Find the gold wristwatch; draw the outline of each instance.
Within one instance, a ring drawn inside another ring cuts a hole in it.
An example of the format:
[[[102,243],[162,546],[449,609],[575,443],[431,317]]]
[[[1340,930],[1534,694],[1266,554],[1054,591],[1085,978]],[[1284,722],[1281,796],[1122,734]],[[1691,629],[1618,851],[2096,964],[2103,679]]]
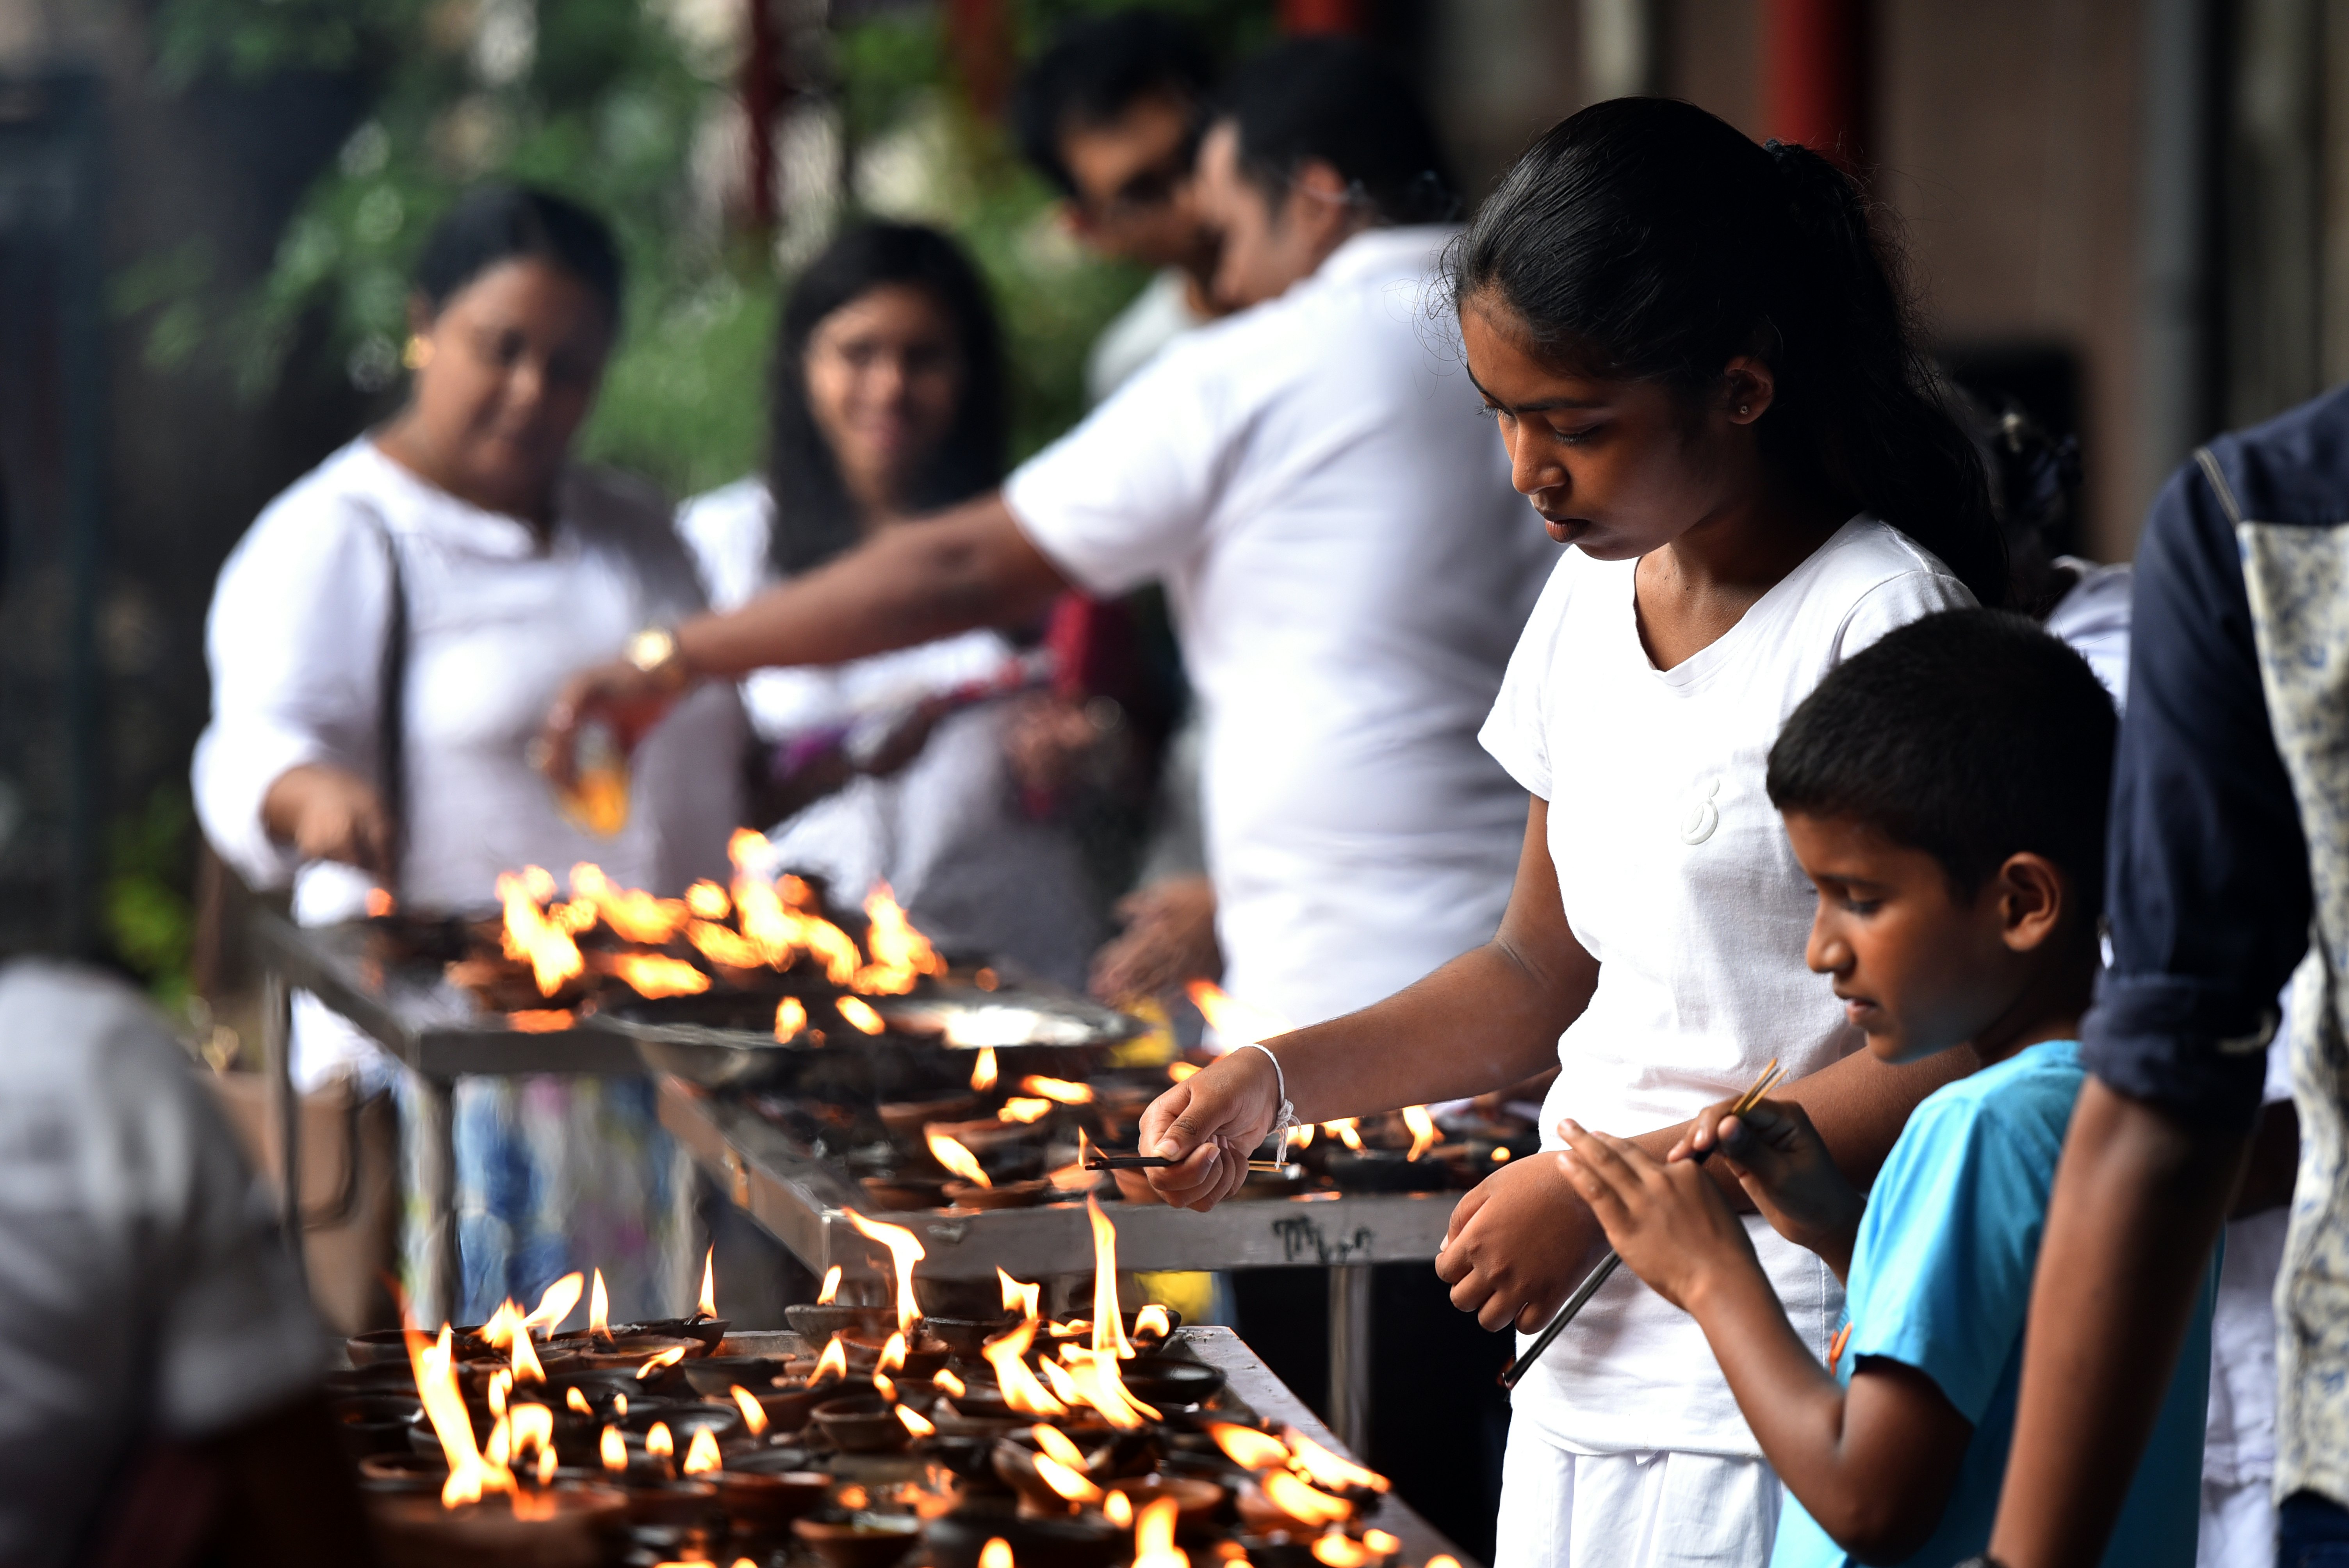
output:
[[[670,693],[680,692],[692,684],[695,677],[672,631],[664,627],[647,627],[631,635],[623,647],[624,661],[653,678]]]

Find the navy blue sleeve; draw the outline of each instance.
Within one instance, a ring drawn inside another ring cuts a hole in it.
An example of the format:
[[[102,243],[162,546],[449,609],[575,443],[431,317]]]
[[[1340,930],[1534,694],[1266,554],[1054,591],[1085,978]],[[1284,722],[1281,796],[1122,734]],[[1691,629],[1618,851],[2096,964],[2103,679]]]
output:
[[[2289,781],[2270,729],[2239,545],[2229,518],[2204,474],[2191,463],[2169,481],[2154,506],[2137,558],[2128,702],[2120,731],[2109,829],[2107,903],[2114,957],[2083,1030],[2083,1063],[2109,1087],[2202,1123],[2249,1127],[2260,1102],[2265,1055],[2251,1044],[2306,946],[2312,901],[2307,855]]]

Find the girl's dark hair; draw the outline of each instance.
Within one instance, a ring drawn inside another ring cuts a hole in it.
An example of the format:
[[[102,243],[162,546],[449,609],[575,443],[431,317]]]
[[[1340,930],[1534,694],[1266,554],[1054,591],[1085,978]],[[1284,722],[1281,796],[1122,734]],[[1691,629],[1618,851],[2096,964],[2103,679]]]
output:
[[[1626,98],[1591,106],[1550,129],[1521,157],[1452,250],[1447,265],[1456,302],[1490,293],[1516,315],[1536,351],[1602,376],[1663,381],[1691,395],[1713,386],[1733,356],[1755,354],[1774,368],[1777,391],[1757,430],[1764,451],[1797,482],[1894,525],[1940,557],[1986,606],[2005,603],[2007,573],[1980,459],[1920,350],[1899,263],[1856,184],[1820,155],[1797,145],[1754,142],[1716,117],[1682,101]]]
[[[1008,412],[999,332],[986,285],[961,250],[945,234],[926,226],[873,222],[846,230],[810,263],[792,285],[782,312],[772,363],[768,479],[773,501],[770,559],[779,573],[790,576],[822,564],[855,545],[861,534],[857,512],[808,403],[804,360],[811,336],[826,318],[876,288],[895,284],[922,288],[940,305],[952,324],[963,358],[963,388],[955,418],[945,438],[916,478],[910,501],[919,510],[942,508],[996,487],[1004,475]]]
[[[575,277],[598,297],[616,325],[621,311],[623,267],[612,232],[602,219],[585,207],[547,191],[527,186],[494,182],[470,190],[439,222],[429,235],[415,270],[414,285],[436,313],[454,295],[484,273],[505,262],[523,258],[543,259]]]

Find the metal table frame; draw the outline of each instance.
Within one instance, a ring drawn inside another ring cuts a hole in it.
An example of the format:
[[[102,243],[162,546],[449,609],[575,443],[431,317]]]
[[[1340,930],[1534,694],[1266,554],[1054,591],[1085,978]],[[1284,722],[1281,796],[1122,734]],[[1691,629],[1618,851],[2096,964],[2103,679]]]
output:
[[[1367,1450],[1371,1401],[1371,1264],[1431,1261],[1442,1246],[1456,1194],[1351,1196],[1332,1193],[1227,1202],[1205,1215],[1143,1202],[1116,1208],[1118,1265],[1130,1270],[1324,1266],[1330,1269],[1331,1423],[1352,1449]],[[755,1112],[671,1078],[660,1084],[661,1122],[725,1187],[736,1204],[817,1274],[837,1262],[864,1264],[877,1250],[848,1223],[843,1211],[873,1207],[836,1165],[799,1155],[785,1134]],[[939,1278],[991,1279],[998,1265],[1024,1279],[1081,1272],[1092,1253],[1089,1222],[1081,1206],[1065,1205],[956,1213],[887,1213],[882,1217],[911,1229],[925,1244],[924,1274]]]
[[[538,1034],[513,1030],[440,976],[384,971],[366,954],[364,933],[351,926],[302,927],[270,911],[254,916],[254,934],[264,967],[263,1044],[283,1165],[283,1212],[287,1242],[298,1259],[301,1252],[299,1100],[292,1078],[291,1010],[294,991],[307,991],[379,1045],[407,1071],[419,1111],[422,1157],[416,1184],[429,1217],[430,1269],[413,1292],[413,1308],[421,1321],[452,1320],[462,1291],[455,1198],[452,1088],[459,1076],[514,1076],[560,1073],[640,1076],[646,1069],[631,1040],[592,1027]]]

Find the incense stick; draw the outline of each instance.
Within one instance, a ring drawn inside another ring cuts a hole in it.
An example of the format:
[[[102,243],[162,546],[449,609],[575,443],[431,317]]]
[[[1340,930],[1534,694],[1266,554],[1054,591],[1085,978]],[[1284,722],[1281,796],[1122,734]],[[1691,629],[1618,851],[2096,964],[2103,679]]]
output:
[[[1111,1154],[1095,1147],[1082,1167],[1087,1170],[1132,1170],[1168,1168],[1179,1164],[1180,1161],[1161,1156],[1148,1156],[1138,1154]],[[1288,1169],[1285,1161],[1251,1160],[1247,1164],[1250,1171],[1278,1171]]]
[[[1621,1264],[1620,1256],[1610,1246],[1532,1344],[1501,1372],[1498,1383],[1506,1389],[1513,1390],[1525,1375]],[[1730,1115],[1741,1115],[1753,1109],[1781,1077],[1778,1059],[1774,1057],[1748,1090],[1733,1104]],[[1718,1141],[1712,1147],[1693,1152],[1691,1158],[1701,1165],[1718,1146]]]

